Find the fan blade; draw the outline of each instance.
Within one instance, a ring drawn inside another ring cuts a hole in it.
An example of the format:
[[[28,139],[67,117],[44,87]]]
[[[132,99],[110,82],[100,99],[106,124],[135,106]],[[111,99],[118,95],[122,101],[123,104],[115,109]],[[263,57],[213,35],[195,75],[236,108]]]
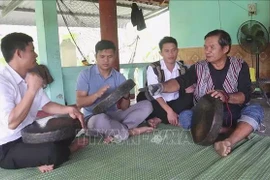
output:
[[[257,31],[255,37],[256,35],[256,39],[258,37],[262,37],[263,38],[265,34],[264,33],[262,30],[258,30],[260,31]]]
[[[265,51],[265,49],[267,45],[266,39],[262,37],[259,37],[255,39],[255,42],[260,52],[262,52],[264,49]]]
[[[241,38],[240,40],[240,44],[241,46],[246,52],[251,53],[253,53],[251,51],[252,47],[252,43],[246,40],[246,38]]]
[[[245,35],[249,35],[250,32],[248,31],[250,31],[248,27],[248,24],[246,24],[241,27],[241,32]]]
[[[256,24],[252,25],[250,33],[254,38],[258,33],[258,31],[260,35],[260,32],[264,32],[262,30],[262,28],[259,24]]]

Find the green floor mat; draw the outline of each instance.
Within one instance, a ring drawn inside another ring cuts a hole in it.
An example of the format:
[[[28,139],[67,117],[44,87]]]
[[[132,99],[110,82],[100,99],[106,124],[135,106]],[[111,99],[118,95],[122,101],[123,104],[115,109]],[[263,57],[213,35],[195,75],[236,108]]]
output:
[[[222,158],[217,155],[212,146],[205,147],[194,144],[189,131],[184,131],[183,129],[167,125],[161,125],[158,129],[152,133],[133,137],[126,141],[118,144],[104,144],[98,139],[91,139],[89,146],[73,155],[70,160],[51,172],[42,174],[35,168],[31,168],[16,170],[8,170],[0,169],[0,179],[8,179],[12,180],[21,179],[66,179],[102,179],[114,180],[126,179],[168,179],[172,180],[181,179],[264,179],[270,179],[270,137],[264,137],[254,134],[251,135],[251,139],[242,141],[235,146],[232,153],[227,158]]]

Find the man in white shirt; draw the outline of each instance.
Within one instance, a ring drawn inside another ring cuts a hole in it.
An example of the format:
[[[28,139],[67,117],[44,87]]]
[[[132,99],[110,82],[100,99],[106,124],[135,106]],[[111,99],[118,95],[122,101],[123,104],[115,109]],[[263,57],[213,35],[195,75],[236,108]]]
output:
[[[193,98],[191,93],[187,93],[181,94],[178,90],[177,92],[167,93],[161,93],[155,96],[153,96],[151,101],[154,109],[152,113],[148,118],[149,125],[155,128],[161,122],[166,124],[170,124],[176,126],[182,125],[179,123],[178,116],[180,112],[186,109],[190,109],[193,105]],[[177,77],[184,74],[187,69],[181,62],[177,61],[178,51],[178,45],[176,40],[172,37],[165,37],[159,42],[160,54],[163,58],[159,61],[153,63],[148,66],[147,71],[147,83],[148,85],[160,83]],[[139,93],[138,98],[137,96],[137,101],[140,101],[146,98],[144,93]]]
[[[36,119],[37,112],[41,109],[45,112],[51,114],[68,114],[75,119],[79,119],[83,127],[84,127],[83,115],[75,107],[65,106],[52,102],[43,91],[43,79],[37,74],[29,71],[37,65],[36,61],[37,55],[34,50],[33,39],[28,35],[21,33],[10,33],[1,40],[1,51],[7,63],[7,65],[0,70],[0,146],[0,167],[8,169],[13,169],[29,167],[38,167],[41,172],[47,172],[52,170],[64,162],[68,160],[70,154],[85,146],[87,144],[81,144],[82,139],[78,139],[74,141],[71,139],[57,142],[36,144],[29,144],[23,143],[21,136],[21,130],[28,125],[33,123]]]

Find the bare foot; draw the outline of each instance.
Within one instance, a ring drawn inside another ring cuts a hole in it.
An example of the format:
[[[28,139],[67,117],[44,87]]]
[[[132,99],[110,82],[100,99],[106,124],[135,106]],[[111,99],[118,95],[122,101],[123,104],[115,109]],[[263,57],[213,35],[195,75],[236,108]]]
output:
[[[139,128],[134,128],[129,130],[129,135],[133,136],[142,134],[143,133],[149,133],[153,132],[153,127],[137,127]]]
[[[79,151],[78,150],[83,148],[89,144],[89,139],[86,137],[81,137],[77,138],[73,141],[69,147],[71,152],[72,153],[77,152],[75,151]]]
[[[150,119],[147,121],[150,126],[150,127],[154,128],[158,128],[156,127],[161,123],[161,119],[160,118],[154,117],[155,118]]]
[[[226,139],[223,141],[219,141],[214,144],[214,147],[216,151],[219,155],[224,157],[228,155],[231,151],[231,143]]]
[[[42,165],[44,166],[40,166],[38,167],[39,171],[43,173],[52,171],[54,169],[54,165]]]
[[[111,142],[115,139],[111,136],[109,136],[105,138],[103,142],[106,144],[112,143]]]

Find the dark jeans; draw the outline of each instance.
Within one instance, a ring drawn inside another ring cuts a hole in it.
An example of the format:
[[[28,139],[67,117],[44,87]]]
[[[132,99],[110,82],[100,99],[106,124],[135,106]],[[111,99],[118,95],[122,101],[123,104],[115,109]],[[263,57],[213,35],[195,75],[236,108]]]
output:
[[[21,138],[17,139],[17,140],[4,144],[0,146],[0,167],[7,169],[14,169],[30,167],[37,167],[43,165],[49,165],[54,164],[54,169],[58,166],[68,160],[70,153],[69,146],[74,138],[69,139],[57,142],[52,142],[36,144],[31,144],[23,143]]]
[[[184,110],[191,109],[193,106],[193,94],[180,94],[178,99],[167,102],[167,103],[173,110],[176,114],[178,114]],[[166,112],[159,104],[156,100],[152,100],[151,102],[153,107],[153,111],[148,117],[146,120],[156,117],[160,118],[162,121],[162,123],[168,124],[167,114]],[[145,96],[144,92],[140,92],[137,96],[137,102],[147,99]]]

